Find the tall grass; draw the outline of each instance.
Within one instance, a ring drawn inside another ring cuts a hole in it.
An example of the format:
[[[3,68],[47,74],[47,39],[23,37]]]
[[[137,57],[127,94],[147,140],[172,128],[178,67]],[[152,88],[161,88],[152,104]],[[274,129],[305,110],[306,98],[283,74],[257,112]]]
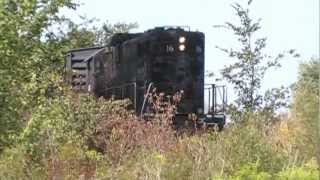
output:
[[[154,94],[149,97],[153,107],[153,115],[147,122],[126,109],[128,103],[114,101],[96,100],[91,97],[67,97],[50,102],[46,107],[41,107],[38,111],[34,112],[33,117],[16,147],[5,150],[0,156],[0,179],[152,179],[318,179],[318,172],[314,158],[306,159],[303,153],[296,144],[295,128],[291,128],[291,121],[283,119],[280,123],[264,126],[259,115],[253,114],[249,116],[247,120],[240,124],[229,124],[222,132],[212,131],[201,131],[191,134],[178,134],[172,127],[172,117],[176,107],[176,102],[168,101],[174,99],[179,102],[180,95],[170,98],[160,94]]]

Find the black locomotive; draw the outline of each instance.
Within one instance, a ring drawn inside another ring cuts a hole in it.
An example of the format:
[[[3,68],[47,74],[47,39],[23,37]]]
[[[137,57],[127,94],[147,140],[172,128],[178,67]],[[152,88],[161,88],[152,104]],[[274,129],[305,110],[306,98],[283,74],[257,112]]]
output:
[[[162,92],[170,94],[182,90],[184,91],[183,98],[177,110],[177,117],[184,116],[186,117],[191,114],[198,114],[202,122],[210,123],[217,123],[221,127],[225,124],[224,107],[226,96],[226,92],[224,87],[222,87],[222,107],[218,108],[217,99],[218,90],[221,91],[217,86],[211,85],[205,89],[204,79],[204,68],[205,64],[204,57],[205,46],[204,41],[204,34],[200,32],[192,32],[179,27],[160,27],[141,33],[127,33],[115,34],[112,38],[109,46],[77,49],[72,50],[67,53],[66,60],[66,79],[76,91],[93,93],[97,96],[111,97],[112,96],[119,99],[129,98],[133,103],[133,107],[137,113],[142,115],[146,110],[148,105],[144,95],[154,88]],[[206,95],[210,101],[206,102],[208,106],[206,116],[204,113],[204,109],[205,90],[210,92]]]

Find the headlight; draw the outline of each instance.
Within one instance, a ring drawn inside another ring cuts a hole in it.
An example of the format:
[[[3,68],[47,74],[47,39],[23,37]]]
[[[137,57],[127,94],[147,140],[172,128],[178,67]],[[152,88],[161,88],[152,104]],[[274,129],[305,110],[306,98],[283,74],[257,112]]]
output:
[[[186,38],[182,36],[183,37],[179,37],[179,43],[184,43],[186,40]]]
[[[179,45],[179,49],[180,51],[184,51],[186,47],[184,46],[186,45],[181,44],[183,45]]]

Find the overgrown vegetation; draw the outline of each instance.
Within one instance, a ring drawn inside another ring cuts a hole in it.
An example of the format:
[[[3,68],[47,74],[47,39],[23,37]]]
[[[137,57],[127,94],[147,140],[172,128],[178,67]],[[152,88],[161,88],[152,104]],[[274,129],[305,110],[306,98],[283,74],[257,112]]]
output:
[[[100,99],[83,94],[75,94],[62,82],[63,52],[70,48],[107,43],[112,32],[127,31],[137,26],[133,24],[106,24],[97,29],[75,24],[57,15],[61,7],[76,8],[77,5],[67,0],[28,1],[18,0],[0,1],[0,148],[0,179],[319,179],[320,150],[319,143],[319,80],[320,64],[318,58],[301,64],[298,81],[295,85],[293,102],[289,117],[279,117],[271,110],[265,109],[261,112],[250,112],[241,117],[243,123],[233,122],[221,132],[199,130],[191,135],[178,135],[171,125],[171,119],[181,95],[177,93],[172,104],[164,94],[153,93],[149,99],[154,105],[154,116],[147,121],[142,120],[127,108],[130,102]],[[64,32],[52,32],[50,27],[62,23],[70,24],[69,29]],[[272,107],[279,105],[272,94],[282,94],[275,90],[270,93]],[[280,119],[272,123],[264,123],[269,116]]]
[[[21,137],[21,142],[15,146],[7,149],[2,153],[0,158],[1,176],[7,179],[18,179],[22,177],[37,179],[49,179],[53,178],[72,179],[86,178],[103,179],[209,179],[292,179],[300,178],[309,179],[318,179],[318,173],[315,155],[312,149],[306,149],[299,144],[302,137],[293,135],[297,133],[297,129],[291,127],[296,119],[284,120],[278,124],[271,127],[261,126],[260,116],[250,116],[245,124],[233,124],[221,132],[200,132],[192,136],[176,136],[172,128],[164,123],[160,123],[156,120],[148,122],[140,120],[131,113],[125,110],[126,103],[96,100],[88,97],[78,97],[79,101],[73,100],[70,106],[69,97],[48,109],[38,111],[36,117],[42,117],[42,121],[37,122],[35,117],[30,123]],[[61,112],[67,105],[70,110],[77,103],[77,110]],[[65,113],[69,118],[58,115]]]

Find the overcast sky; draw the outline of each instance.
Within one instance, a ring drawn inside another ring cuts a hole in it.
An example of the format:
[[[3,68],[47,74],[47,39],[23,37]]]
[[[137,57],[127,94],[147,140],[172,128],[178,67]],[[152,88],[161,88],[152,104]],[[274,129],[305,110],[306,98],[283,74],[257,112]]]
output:
[[[140,27],[133,32],[141,32],[156,26],[179,25],[190,26],[191,30],[196,30],[204,32],[206,36],[206,70],[212,71],[216,74],[219,74],[219,70],[225,65],[234,62],[219,50],[214,47],[217,45],[223,47],[230,48],[235,47],[236,42],[232,33],[222,29],[213,28],[213,25],[222,24],[227,21],[236,22],[236,17],[230,5],[233,2],[238,2],[245,5],[247,1],[243,0],[233,1],[235,0],[137,0],[133,1],[129,0],[79,0],[81,6],[75,11],[63,11],[63,13],[77,21],[79,15],[85,15],[89,18],[97,18],[103,21],[107,20],[111,23],[122,22],[137,22]],[[266,89],[283,85],[287,86],[296,81],[299,61],[300,62],[319,57],[319,0],[254,0],[251,6],[251,16],[255,19],[262,18],[261,24],[262,28],[256,36],[263,37],[267,37],[267,46],[266,50],[270,55],[274,55],[285,50],[295,49],[301,54],[301,58],[286,58],[282,60],[282,68],[275,71],[271,71],[266,75],[263,85],[263,89]]]

